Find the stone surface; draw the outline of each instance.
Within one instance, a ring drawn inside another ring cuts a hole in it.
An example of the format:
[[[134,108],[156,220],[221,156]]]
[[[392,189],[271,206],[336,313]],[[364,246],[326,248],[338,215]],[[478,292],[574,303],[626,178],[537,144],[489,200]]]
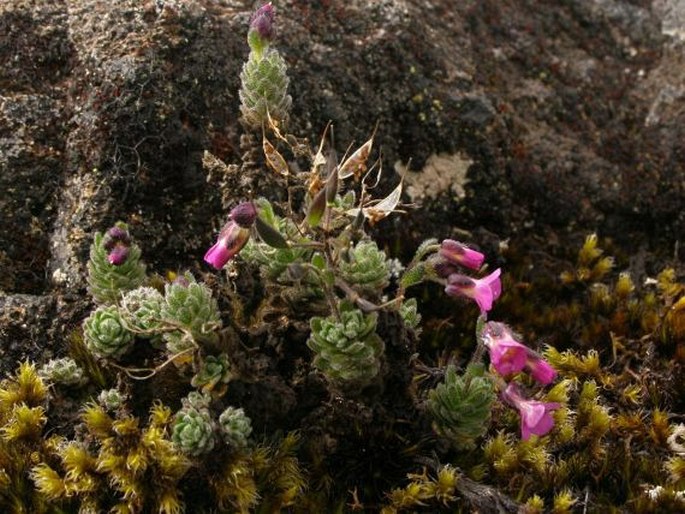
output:
[[[651,251],[649,273],[671,255],[685,228],[685,95],[683,91],[683,8],[678,0],[576,0],[564,2],[522,0],[436,1],[403,0],[306,2],[290,0],[279,2],[277,44],[289,64],[293,102],[290,132],[316,140],[332,120],[341,155],[350,143],[362,144],[378,125],[376,143],[388,171],[398,162],[419,174],[433,155],[459,155],[458,185],[445,180],[445,189],[423,197],[420,211],[401,221],[386,223],[385,238],[404,230],[409,242],[463,228],[515,239],[536,238],[543,253],[551,243],[574,248],[589,230],[611,237],[627,251],[642,244]],[[0,5],[0,130],[0,289],[20,304],[23,298],[55,306],[54,317],[41,323],[42,331],[2,330],[0,343],[34,347],[39,339],[63,352],[56,325],[77,327],[85,309],[85,264],[92,235],[121,218],[143,244],[144,258],[155,272],[200,267],[203,253],[226,214],[221,206],[259,189],[260,176],[215,180],[202,163],[205,150],[229,164],[241,163],[237,89],[239,71],[247,52],[245,37],[252,1],[189,1],[87,0],[79,2],[17,0]]]

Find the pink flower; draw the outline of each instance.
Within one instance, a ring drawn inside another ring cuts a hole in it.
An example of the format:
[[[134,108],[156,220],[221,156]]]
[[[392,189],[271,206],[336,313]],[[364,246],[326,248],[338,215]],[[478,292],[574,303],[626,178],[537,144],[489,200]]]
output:
[[[204,257],[205,261],[216,269],[220,269],[230,260],[237,255],[247,242],[250,236],[250,230],[239,225],[231,219],[224,227],[220,233],[218,240],[207,252]]]
[[[461,243],[451,239],[446,239],[442,241],[438,254],[441,258],[450,264],[462,266],[474,270],[479,270],[484,261],[485,256],[481,253],[468,247]]]
[[[125,246],[124,244],[116,244],[110,251],[107,256],[107,259],[109,263],[115,266],[119,266],[125,263],[128,257],[130,250],[129,246]]]
[[[103,247],[108,252],[107,259],[109,263],[115,266],[119,266],[125,263],[130,253],[131,239],[125,224],[119,221],[115,226],[111,227],[105,234],[103,241]]]
[[[448,277],[448,284],[445,289],[446,293],[451,296],[464,296],[472,299],[477,303],[480,308],[482,313],[488,312],[492,307],[493,302],[501,295],[501,283],[500,278],[501,269],[498,268],[489,275],[481,279],[476,279],[456,273],[452,274]]]
[[[219,235],[218,241],[208,250],[204,257],[205,261],[216,269],[220,269],[239,252],[245,245],[249,239],[250,235],[250,227],[254,224],[258,214],[255,204],[251,202],[243,202],[234,207],[229,214],[229,221],[222,229]]]
[[[507,325],[497,322],[487,322],[482,334],[485,346],[489,349],[491,363],[498,373],[504,376],[524,370],[528,371],[535,380],[542,384],[549,384],[555,379],[556,375],[555,369],[537,353],[531,349],[517,341]]]
[[[533,378],[538,382],[542,384],[549,384],[556,378],[557,372],[548,362],[538,356],[536,359],[529,359],[527,362],[527,368]],[[528,351],[532,353],[532,350]],[[536,356],[538,355],[533,352]]]
[[[554,427],[554,420],[551,413],[553,410],[558,409],[561,405],[555,402],[543,402],[527,399],[522,396],[518,387],[514,384],[509,384],[505,390],[501,394],[504,401],[518,410],[521,418],[521,436],[523,440],[528,440],[531,434],[542,436],[547,434]]]

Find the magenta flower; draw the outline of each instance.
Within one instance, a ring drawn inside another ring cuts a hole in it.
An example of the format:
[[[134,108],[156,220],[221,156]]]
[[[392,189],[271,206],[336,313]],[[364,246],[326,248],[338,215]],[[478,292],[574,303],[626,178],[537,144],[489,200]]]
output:
[[[250,228],[254,223],[257,217],[257,212],[255,204],[251,202],[242,202],[232,209],[229,215],[229,222],[222,228],[217,241],[207,252],[204,257],[205,261],[216,269],[220,269],[230,260],[237,255],[247,242],[250,236]]]
[[[130,251],[131,239],[125,224],[119,221],[115,226],[111,227],[105,234],[103,241],[103,247],[108,252],[107,259],[109,263],[116,266],[120,266],[126,262]]]
[[[551,413],[553,410],[558,409],[561,405],[555,402],[543,402],[524,398],[515,384],[509,384],[505,390],[501,394],[504,401],[518,410],[521,418],[521,436],[523,440],[528,440],[531,434],[541,436],[545,435],[554,427],[554,420]]]
[[[483,340],[490,353],[490,361],[498,373],[504,376],[525,370],[529,372],[534,379],[542,384],[549,384],[555,379],[556,375],[555,369],[537,353],[515,339],[513,334],[507,325],[497,322],[487,322],[482,334]]]
[[[446,293],[451,296],[464,296],[472,299],[477,303],[483,313],[490,311],[494,302],[501,294],[501,283],[500,279],[501,269],[498,268],[489,275],[481,279],[476,279],[463,275],[455,273],[448,276],[448,284],[445,289]]]
[[[125,263],[128,257],[130,251],[130,247],[122,244],[117,244],[110,250],[107,256],[107,259],[109,263],[115,266],[119,266]]]
[[[217,241],[207,252],[204,257],[205,261],[216,269],[221,269],[230,260],[237,255],[247,242],[250,236],[250,230],[239,225],[231,219],[224,227],[220,233]]]
[[[555,369],[546,361],[533,352],[538,358],[536,359],[529,359],[527,362],[527,369],[533,378],[538,382],[542,384],[550,384],[556,377],[557,373]],[[532,350],[528,351],[532,353]]]
[[[438,255],[449,264],[458,265],[474,270],[479,270],[484,261],[484,254],[472,249],[457,241],[450,239],[446,239],[442,241]]]

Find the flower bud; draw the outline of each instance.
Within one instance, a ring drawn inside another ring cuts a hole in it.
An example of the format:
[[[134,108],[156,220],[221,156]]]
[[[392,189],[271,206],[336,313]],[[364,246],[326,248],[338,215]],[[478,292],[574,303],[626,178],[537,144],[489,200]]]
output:
[[[250,27],[248,33],[248,43],[252,50],[259,54],[262,53],[273,39],[274,35],[274,29],[273,25],[275,16],[274,9],[271,3],[269,2],[258,9],[252,16],[250,22]]]
[[[117,266],[119,266],[125,263],[129,255],[130,247],[122,244],[116,244],[107,255],[107,259],[110,264]]]
[[[261,38],[269,40],[272,39],[273,33],[273,23],[275,16],[273,5],[269,2],[261,7],[252,15],[250,23],[250,30],[254,30],[258,32]]]
[[[131,240],[128,231],[121,224],[117,224],[108,230],[105,235],[105,242],[103,243],[106,249],[110,250],[113,245],[119,242],[126,244],[130,244]]]
[[[248,228],[253,225],[257,216],[257,212],[256,207],[253,202],[249,201],[250,202],[242,202],[232,209],[228,218],[232,220],[242,228]]]
[[[451,239],[446,239],[442,241],[440,249],[438,253],[447,263],[462,266],[474,270],[479,270],[484,261],[484,255],[478,251],[474,250],[459,242]]]

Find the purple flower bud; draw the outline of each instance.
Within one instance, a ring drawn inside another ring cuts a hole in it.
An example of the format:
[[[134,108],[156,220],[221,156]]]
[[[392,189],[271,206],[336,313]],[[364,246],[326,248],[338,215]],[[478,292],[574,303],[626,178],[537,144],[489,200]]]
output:
[[[484,261],[484,255],[478,251],[474,250],[459,242],[451,239],[446,239],[442,241],[439,254],[444,260],[451,264],[458,265],[474,270],[479,270]]]
[[[121,227],[122,226],[115,225],[106,232],[106,236],[112,239],[120,241],[127,241],[130,237],[127,230]]]
[[[257,216],[257,212],[254,202],[242,202],[232,209],[228,218],[232,220],[242,228],[248,228],[253,225]]]
[[[273,24],[275,16],[274,9],[271,2],[269,2],[258,9],[252,16],[250,22],[250,30],[256,30],[262,38],[267,40],[271,40],[273,35]]]
[[[109,263],[116,266],[123,265],[126,261],[130,250],[129,246],[121,244],[116,244],[110,251],[107,257]]]
[[[105,250],[110,251],[119,244],[123,244],[125,246],[129,246],[131,242],[130,236],[127,230],[119,225],[115,225],[108,230],[105,234],[103,241],[103,246]]]

